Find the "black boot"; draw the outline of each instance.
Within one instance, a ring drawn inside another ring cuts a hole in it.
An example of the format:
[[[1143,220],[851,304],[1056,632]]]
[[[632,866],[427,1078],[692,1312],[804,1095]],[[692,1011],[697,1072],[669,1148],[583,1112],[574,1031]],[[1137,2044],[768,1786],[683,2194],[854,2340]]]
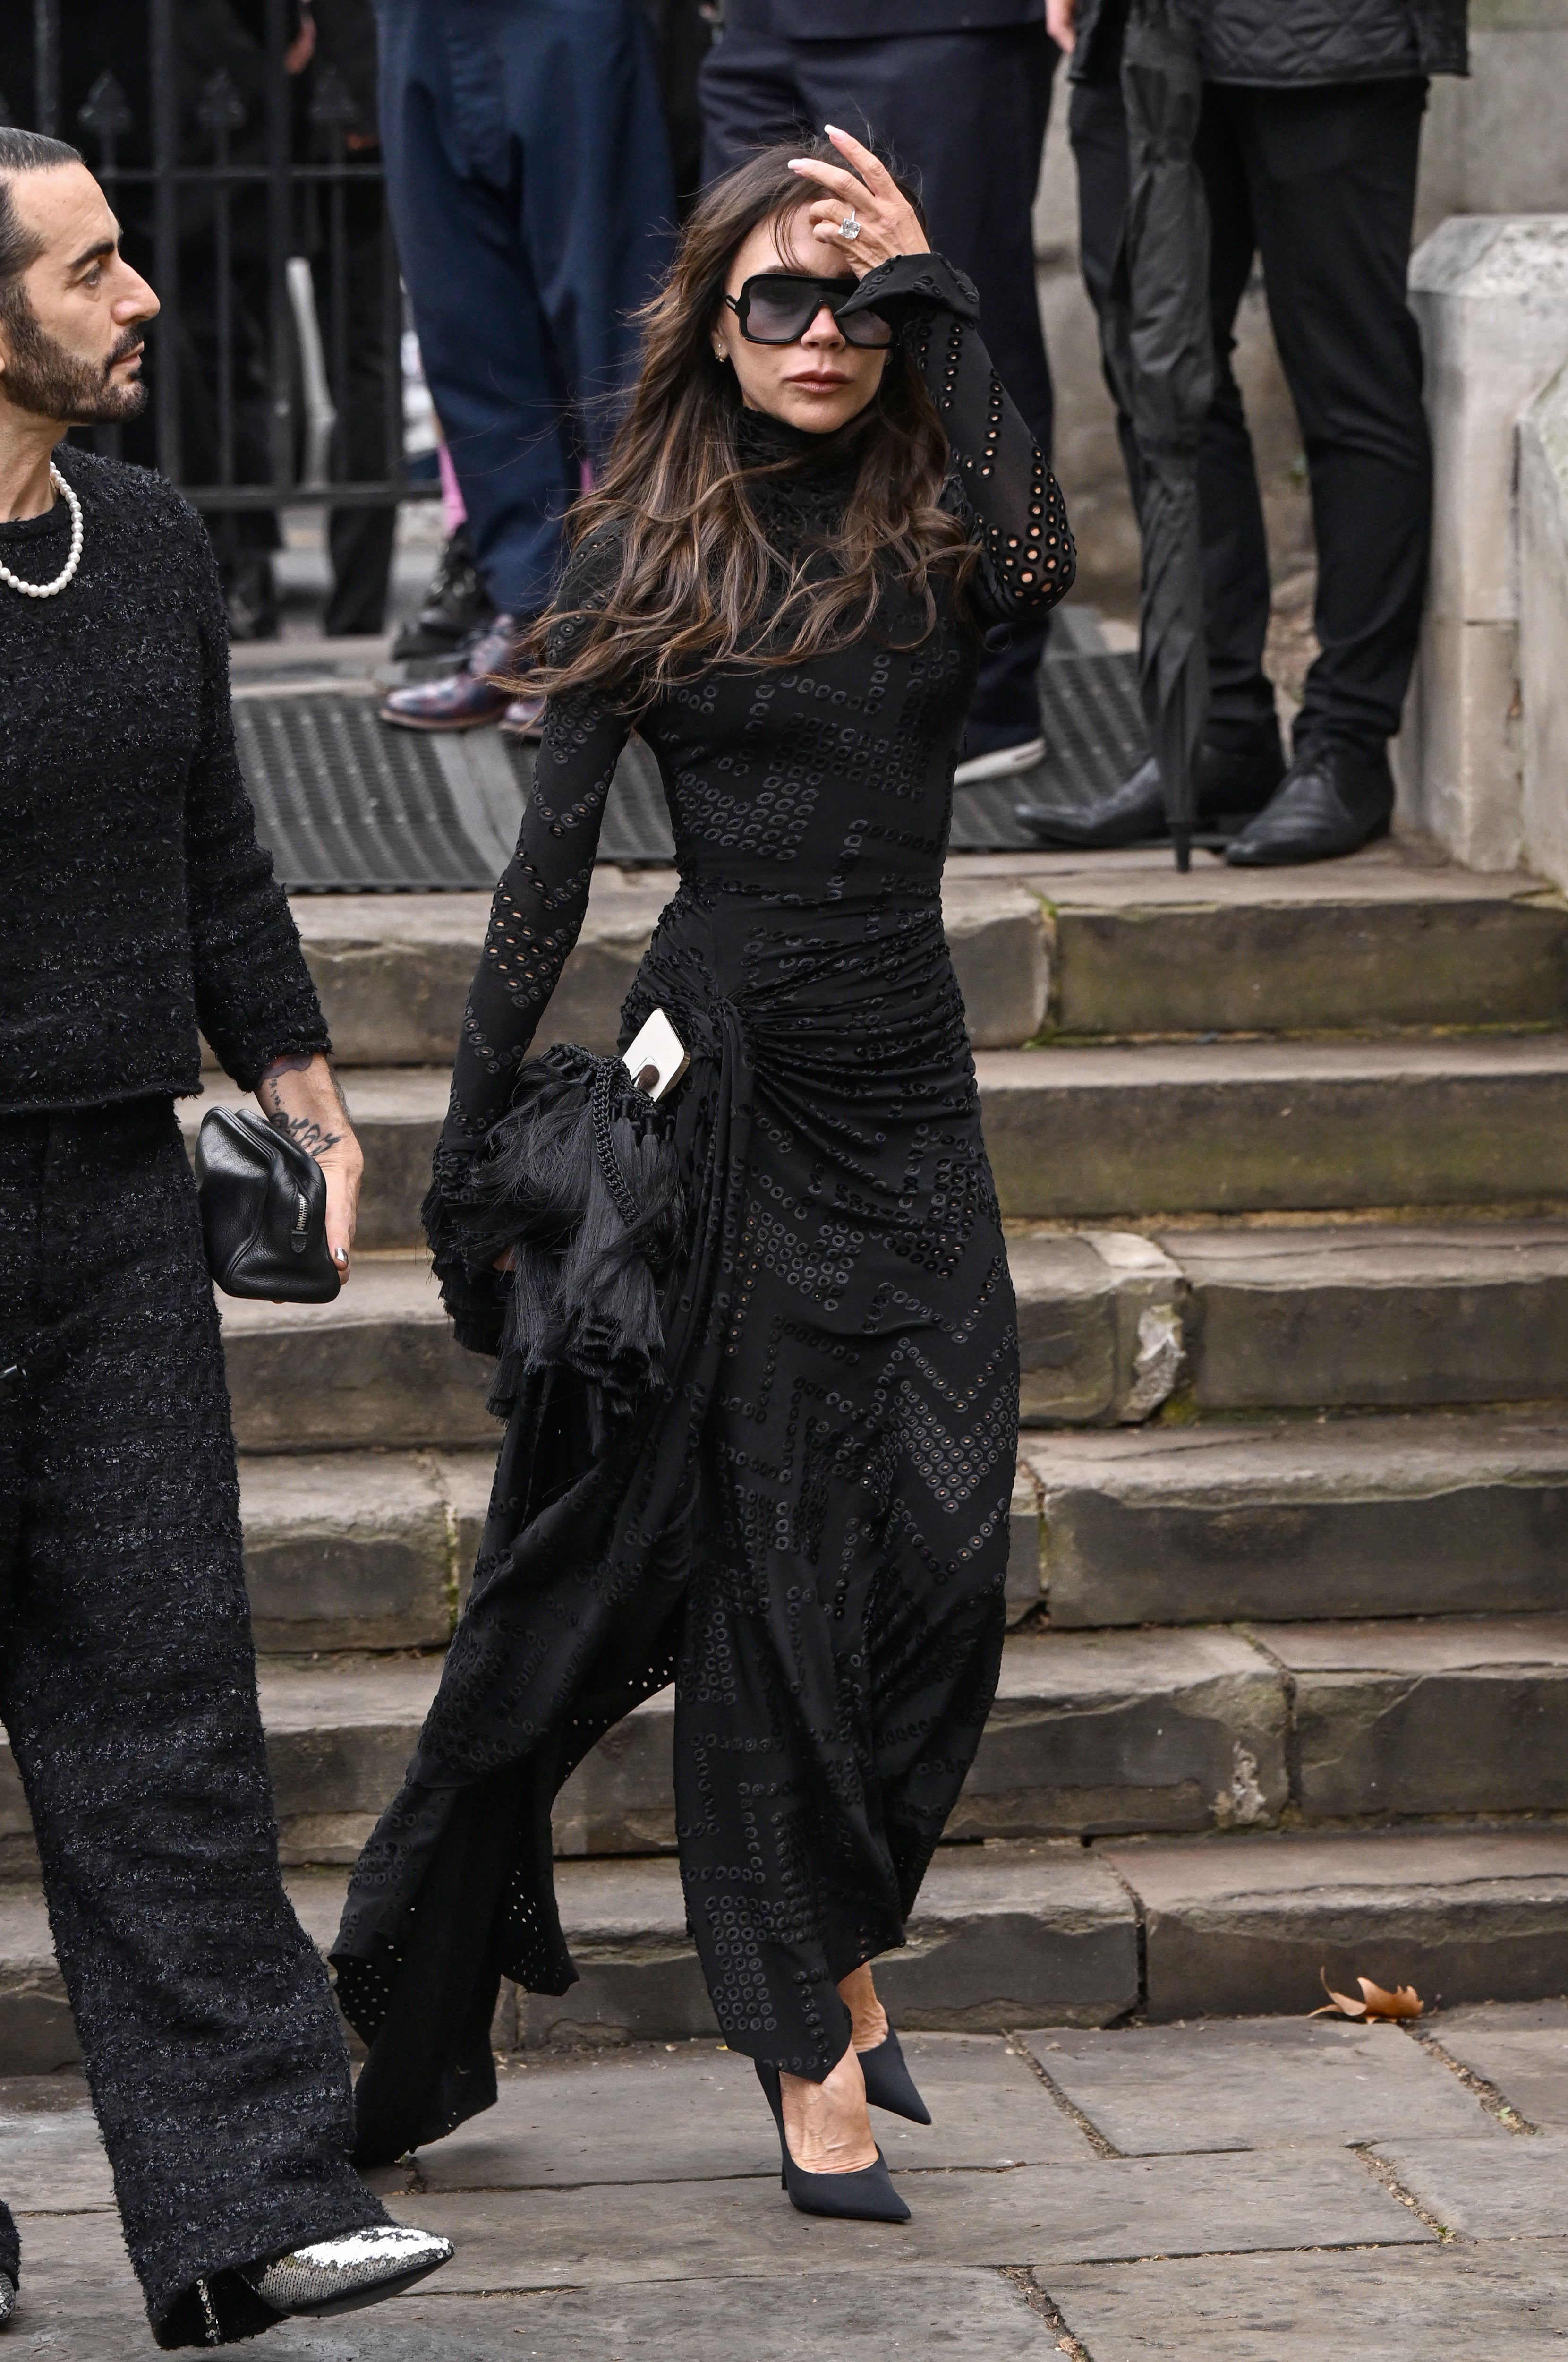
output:
[[[1238,866],[1292,866],[1348,855],[1388,832],[1396,794],[1386,751],[1329,742],[1304,748],[1296,756],[1270,803],[1226,849],[1226,863]]]
[[[1041,844],[1075,851],[1116,849],[1140,843],[1167,841],[1169,834],[1157,765],[1152,756],[1099,801],[1087,807],[1028,804],[1017,806],[1017,817]],[[1197,765],[1197,820],[1203,828],[1222,830],[1263,811],[1278,787],[1286,767],[1276,727],[1271,722],[1241,736],[1201,745]]]
[[[403,661],[457,657],[465,642],[493,617],[494,610],[479,574],[466,524],[458,526],[447,542],[415,620],[400,630],[391,652],[394,659]]]

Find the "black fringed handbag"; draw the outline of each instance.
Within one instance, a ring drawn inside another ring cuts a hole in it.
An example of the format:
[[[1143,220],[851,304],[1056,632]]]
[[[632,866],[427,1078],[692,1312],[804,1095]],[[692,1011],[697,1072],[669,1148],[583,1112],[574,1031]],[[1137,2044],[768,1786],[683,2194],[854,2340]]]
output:
[[[601,1057],[575,1044],[558,1044],[523,1067],[509,1112],[489,1135],[487,1153],[445,1215],[459,1218],[466,1264],[476,1275],[507,1255],[511,1282],[496,1396],[505,1398],[523,1376],[551,1365],[575,1370],[612,1398],[629,1400],[661,1385],[664,1375],[659,1284],[672,1263],[683,1231],[684,1202],[667,1096],[685,1072],[689,1058],[668,1020],[657,1011],[624,1056]]]

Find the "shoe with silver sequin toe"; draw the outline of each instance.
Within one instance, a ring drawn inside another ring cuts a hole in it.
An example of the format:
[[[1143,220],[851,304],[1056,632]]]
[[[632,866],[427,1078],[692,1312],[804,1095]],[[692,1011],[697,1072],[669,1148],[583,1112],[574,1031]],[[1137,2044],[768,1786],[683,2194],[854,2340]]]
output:
[[[455,2251],[451,2241],[414,2228],[385,2224],[296,2248],[244,2273],[258,2296],[281,2315],[330,2316],[359,2309],[401,2292],[449,2261]]]
[[[0,2271],[0,2328],[9,2323],[15,2309],[17,2298],[17,2287],[7,2273]]]

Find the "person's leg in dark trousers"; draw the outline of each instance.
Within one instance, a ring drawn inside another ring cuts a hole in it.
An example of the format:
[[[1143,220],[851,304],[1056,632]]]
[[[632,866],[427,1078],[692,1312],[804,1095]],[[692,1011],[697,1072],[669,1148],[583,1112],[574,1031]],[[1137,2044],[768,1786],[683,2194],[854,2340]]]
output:
[[[1429,552],[1431,464],[1419,335],[1406,295],[1425,82],[1407,80],[1292,92],[1234,91],[1224,94],[1247,178],[1275,336],[1301,427],[1311,491],[1319,566],[1316,625],[1322,652],[1309,671],[1296,732],[1297,745],[1333,741],[1375,754],[1397,730],[1419,635]]]
[[[563,511],[580,489],[580,458],[602,452],[635,344],[628,315],[652,292],[668,253],[673,201],[654,68],[641,11],[624,0],[380,0],[381,119],[388,190],[427,380],[464,493],[478,567],[500,611],[522,618],[542,610],[555,588]]]
[[[1211,688],[1208,743],[1239,751],[1260,735],[1271,741],[1276,726],[1273,689],[1263,668],[1272,593],[1268,548],[1254,455],[1233,367],[1236,315],[1251,273],[1256,245],[1249,178],[1235,131],[1233,103],[1251,94],[1211,84],[1206,85],[1196,149],[1210,215],[1210,302],[1214,338],[1215,390],[1199,447],[1198,486],[1203,549],[1206,633]]]
[[[1046,35],[1040,24],[972,32],[902,35],[856,40],[790,40],[747,33],[727,36],[711,50],[701,75],[710,178],[766,140],[832,122],[886,149],[921,189],[933,245],[976,281],[982,328],[999,376],[1047,456],[1052,447],[1053,392],[1039,311],[1032,218],[1058,50]],[[1009,635],[1009,645],[986,654],[965,746],[971,755],[1039,737],[1038,674],[1049,626]]]
[[[385,478],[401,432],[401,381],[394,382],[395,410],[389,411],[387,370],[400,359],[401,331],[395,275],[388,280],[382,200],[379,188],[351,183],[345,191],[345,228],[342,280],[344,383],[333,389],[339,417],[334,435],[334,470],[350,481]],[[327,636],[380,633],[383,628],[396,526],[396,506],[335,508],[329,512],[327,534],[333,584],[323,614],[323,629]],[[335,340],[336,273],[330,253],[318,257],[314,266],[316,298],[331,362]]]
[[[1110,298],[1130,187],[1126,117],[1119,79],[1076,83],[1070,96],[1068,124],[1078,184],[1080,270],[1097,319],[1103,315]],[[1116,410],[1117,433],[1135,512],[1140,500],[1141,465],[1131,420],[1121,409],[1107,372],[1105,381]]]
[[[348,2062],[325,1970],[282,1893],[241,1563],[237,1478],[220,1343],[189,1165],[166,1098],[78,1113],[0,1118],[0,1367],[12,1370],[0,1432],[0,1706],[33,1816],[53,1934],[114,2177],[127,2242],[162,2345],[205,2343],[198,2279],[229,2335],[276,2319],[238,2279],[236,2267],[386,2218],[348,2166],[352,2122]]]
[[[387,403],[387,364],[396,367],[403,333],[396,276],[388,283],[381,190],[351,183],[342,193],[342,266],[329,253],[318,254],[311,270],[338,425],[333,427],[333,472],[355,483],[386,476],[402,434],[402,382],[393,378],[397,412]],[[333,563],[333,585],[320,620],[328,641],[348,633],[381,631],[387,616],[387,583],[392,576],[392,544],[397,536],[397,507],[332,509],[326,519],[326,546]]]

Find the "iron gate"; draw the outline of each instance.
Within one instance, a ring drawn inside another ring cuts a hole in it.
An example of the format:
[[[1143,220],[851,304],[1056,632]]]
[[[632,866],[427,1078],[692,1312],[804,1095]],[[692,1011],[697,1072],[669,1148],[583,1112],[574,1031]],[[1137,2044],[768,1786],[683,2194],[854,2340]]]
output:
[[[163,309],[148,335],[148,411],[127,426],[90,430],[98,447],[156,466],[198,507],[213,513],[264,510],[303,502],[368,508],[434,492],[434,482],[411,480],[404,447],[402,293],[375,135],[370,0],[319,0],[316,15],[289,0],[34,0],[0,6],[0,119],[68,140],[82,149],[121,219],[126,253],[157,290]],[[315,29],[315,54],[302,59],[304,25]]]

